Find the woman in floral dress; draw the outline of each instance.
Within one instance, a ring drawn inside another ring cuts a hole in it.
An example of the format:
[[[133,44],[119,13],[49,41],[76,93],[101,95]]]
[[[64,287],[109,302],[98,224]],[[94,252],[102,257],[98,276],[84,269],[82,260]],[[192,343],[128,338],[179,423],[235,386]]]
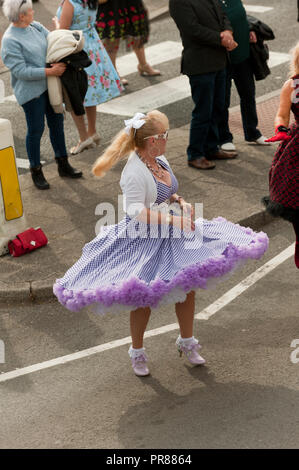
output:
[[[84,116],[77,116],[72,112],[72,116],[77,127],[80,139],[78,144],[70,150],[71,154],[76,154],[99,143],[100,138],[96,131],[96,106],[110,100],[119,95],[123,88],[118,75],[99,37],[95,28],[98,0],[64,0],[57,11],[57,15],[54,19],[57,29],[83,30],[85,41],[84,49],[93,63],[85,69],[88,75],[88,90],[86,94],[84,104],[88,122],[88,126],[86,127]]]
[[[110,0],[99,5],[98,9],[96,26],[99,36],[103,41],[108,53],[115,68],[116,68],[116,58],[119,47],[120,39],[126,39],[127,47],[132,47],[138,59],[138,70],[141,75],[153,76],[160,75],[160,71],[152,68],[146,61],[144,48],[144,44],[147,43],[149,35],[149,24],[147,12],[142,0]],[[121,78],[122,84],[127,85],[127,79]]]

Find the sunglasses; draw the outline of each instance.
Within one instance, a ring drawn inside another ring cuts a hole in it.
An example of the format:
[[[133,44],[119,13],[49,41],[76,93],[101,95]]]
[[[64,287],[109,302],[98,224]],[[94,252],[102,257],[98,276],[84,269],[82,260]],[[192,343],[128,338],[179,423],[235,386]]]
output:
[[[20,11],[21,7],[26,3],[27,3],[27,0],[22,0],[21,2],[18,10]]]
[[[167,129],[164,133],[160,134],[158,134],[146,137],[143,139],[145,140],[153,137],[154,138],[158,140],[159,139],[167,140],[169,133],[169,129]]]

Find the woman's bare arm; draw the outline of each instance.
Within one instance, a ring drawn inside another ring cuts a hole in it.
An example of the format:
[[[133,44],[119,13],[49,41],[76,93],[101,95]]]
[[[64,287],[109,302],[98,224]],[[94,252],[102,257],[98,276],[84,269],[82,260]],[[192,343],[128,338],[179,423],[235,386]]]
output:
[[[73,19],[74,8],[72,4],[68,1],[70,0],[65,0],[63,4],[60,19],[59,21],[56,16],[53,20],[55,24],[56,29],[69,29],[72,23]]]
[[[284,83],[284,85],[281,92],[279,108],[275,118],[275,129],[279,126],[283,126],[287,127],[289,126],[291,106],[292,104],[292,95],[294,90],[293,85],[293,80],[291,79]]]

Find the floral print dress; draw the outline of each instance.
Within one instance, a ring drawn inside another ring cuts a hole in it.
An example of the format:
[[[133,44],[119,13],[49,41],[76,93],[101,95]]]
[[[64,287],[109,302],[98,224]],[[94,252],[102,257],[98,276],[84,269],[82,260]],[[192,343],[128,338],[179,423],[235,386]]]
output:
[[[93,63],[85,70],[88,75],[88,90],[85,97],[84,106],[86,107],[95,106],[108,101],[120,95],[123,88],[118,75],[98,35],[95,27],[97,10],[92,10],[80,0],[69,0],[74,8],[73,20],[70,29],[73,30],[82,30],[84,35],[85,40],[84,49]],[[62,6],[57,9],[57,17],[60,18]]]
[[[99,35],[102,40],[107,39],[111,41],[121,38],[127,40],[127,47],[135,46],[140,47],[144,45],[148,41],[149,33],[149,24],[147,12],[142,0],[108,0],[108,2],[103,4],[99,4],[97,18],[96,26]]]

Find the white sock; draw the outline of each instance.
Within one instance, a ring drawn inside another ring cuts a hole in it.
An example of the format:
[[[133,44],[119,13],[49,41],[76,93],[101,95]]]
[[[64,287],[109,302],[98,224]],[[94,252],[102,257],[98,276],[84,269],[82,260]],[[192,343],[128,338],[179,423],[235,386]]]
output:
[[[144,346],[143,348],[135,349],[131,345],[129,349],[128,353],[131,358],[138,355],[140,352],[144,352],[145,350]]]
[[[178,340],[179,343],[185,346],[187,346],[191,344],[195,344],[194,343],[198,344],[198,340],[193,337],[195,336],[193,336],[189,338],[182,338],[181,335],[179,335]]]

